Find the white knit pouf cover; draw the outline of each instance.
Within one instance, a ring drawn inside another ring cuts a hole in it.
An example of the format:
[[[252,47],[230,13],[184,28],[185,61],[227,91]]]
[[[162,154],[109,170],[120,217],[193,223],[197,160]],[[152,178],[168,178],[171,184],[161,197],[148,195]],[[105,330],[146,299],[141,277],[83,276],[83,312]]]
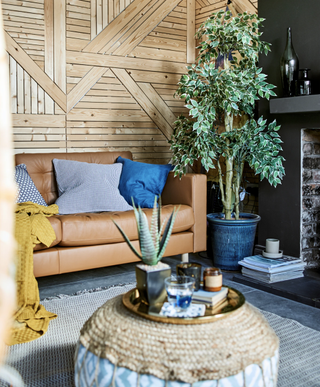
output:
[[[121,295],[108,301],[93,314],[82,329],[75,356],[75,387],[218,387],[275,387],[277,383],[279,356],[279,340],[265,319],[258,310],[247,303],[225,317],[209,323],[189,325],[179,325],[152,321],[136,315],[123,307]]]

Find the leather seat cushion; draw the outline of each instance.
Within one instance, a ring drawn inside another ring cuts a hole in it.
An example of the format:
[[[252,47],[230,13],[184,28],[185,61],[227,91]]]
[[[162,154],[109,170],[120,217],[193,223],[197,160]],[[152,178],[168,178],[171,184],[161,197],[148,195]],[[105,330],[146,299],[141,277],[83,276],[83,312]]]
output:
[[[123,242],[123,238],[111,219],[116,221],[118,225],[122,228],[130,240],[137,240],[138,236],[137,231],[136,220],[133,211],[127,211],[125,212],[113,212],[91,213],[64,215],[57,215],[61,222],[62,238],[59,246],[81,246],[98,245]],[[174,224],[173,233],[177,233],[189,230],[194,224],[194,216],[192,208],[186,205],[181,205]],[[161,222],[168,219],[175,206],[171,205],[166,205],[162,207]],[[143,209],[147,217],[150,224],[152,213],[152,209]]]
[[[58,245],[62,238],[61,231],[61,223],[57,216],[53,216],[47,218],[52,226],[56,236],[56,238],[52,243],[50,246],[51,247]],[[33,250],[35,251],[47,249],[48,247],[41,243],[35,246]]]

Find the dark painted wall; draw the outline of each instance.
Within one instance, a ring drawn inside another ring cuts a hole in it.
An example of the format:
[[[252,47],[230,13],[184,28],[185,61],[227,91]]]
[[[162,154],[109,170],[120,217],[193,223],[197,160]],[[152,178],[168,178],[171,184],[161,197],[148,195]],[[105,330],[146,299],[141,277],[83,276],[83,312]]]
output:
[[[286,174],[282,184],[276,188],[272,188],[266,181],[260,182],[259,197],[259,213],[262,219],[259,225],[258,238],[259,243],[264,245],[266,238],[271,237],[280,239],[280,247],[287,255],[300,256],[300,161],[301,157],[300,140],[302,128],[320,128],[320,114],[310,113],[284,114],[270,115],[268,101],[261,101],[259,105],[259,114],[271,121],[275,119],[281,125],[280,134],[283,141],[283,155],[286,159],[285,164]],[[268,81],[277,86],[276,92],[278,96],[282,98],[282,92],[280,74],[280,59],[285,48],[287,26],[292,28],[293,43],[295,50],[299,57],[299,68],[311,68],[309,75],[314,84],[320,83],[320,0],[259,0],[259,16],[265,18],[262,39],[272,44],[272,52],[260,58],[260,64],[263,68],[263,72],[268,75]]]

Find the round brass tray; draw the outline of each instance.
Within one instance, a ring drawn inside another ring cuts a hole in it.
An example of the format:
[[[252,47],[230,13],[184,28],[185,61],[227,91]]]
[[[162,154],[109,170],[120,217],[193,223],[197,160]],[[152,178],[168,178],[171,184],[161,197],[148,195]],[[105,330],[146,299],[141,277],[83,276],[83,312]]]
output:
[[[226,300],[213,307],[206,306],[205,316],[190,318],[180,318],[163,316],[159,314],[163,304],[158,304],[154,306],[150,306],[142,302],[139,296],[139,292],[136,288],[129,291],[123,295],[122,301],[125,307],[132,312],[144,318],[159,322],[184,325],[209,323],[225,317],[239,308],[245,303],[245,298],[243,294],[237,290],[230,287],[227,288],[229,289]]]

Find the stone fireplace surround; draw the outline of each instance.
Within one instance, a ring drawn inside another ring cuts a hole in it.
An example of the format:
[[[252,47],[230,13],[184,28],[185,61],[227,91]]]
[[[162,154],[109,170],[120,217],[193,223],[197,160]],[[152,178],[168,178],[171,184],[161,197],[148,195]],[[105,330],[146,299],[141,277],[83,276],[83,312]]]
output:
[[[301,257],[308,263],[308,267],[320,268],[320,129],[301,129],[301,182],[302,186],[301,195]]]

